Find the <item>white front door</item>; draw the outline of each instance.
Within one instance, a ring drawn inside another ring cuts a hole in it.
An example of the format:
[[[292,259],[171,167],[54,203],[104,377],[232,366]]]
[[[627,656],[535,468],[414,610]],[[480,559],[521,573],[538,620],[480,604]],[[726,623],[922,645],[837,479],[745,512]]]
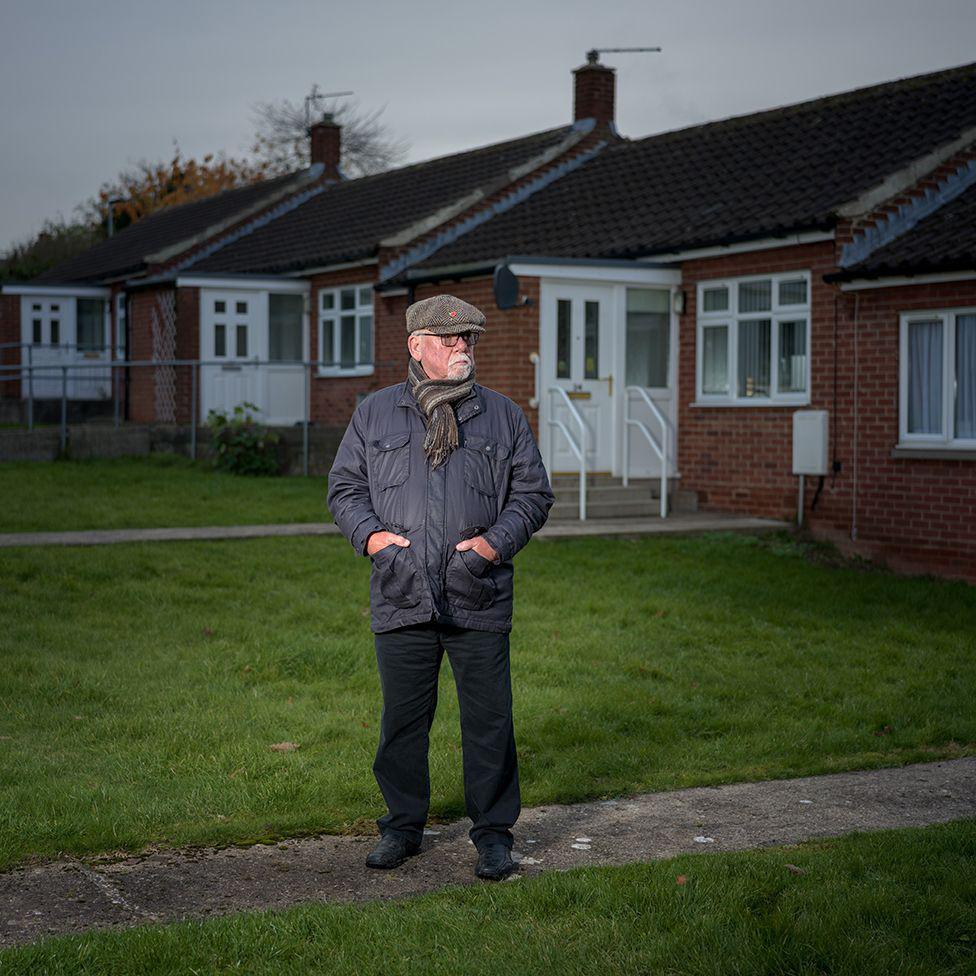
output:
[[[232,414],[235,406],[250,403],[256,406],[255,416],[262,424],[289,425],[304,420],[306,397],[303,361],[307,347],[307,319],[304,294],[300,292],[242,288],[233,290],[201,289],[200,356],[207,364],[200,369],[200,420],[205,422],[210,410]]]
[[[261,408],[260,367],[249,361],[259,357],[261,330],[258,302],[260,293],[241,291],[220,291],[207,289],[201,291],[201,315],[200,320],[201,358],[208,364],[200,367],[200,389],[201,419],[205,422],[211,410],[232,415],[235,406],[250,402]]]
[[[579,460],[570,443],[569,435],[578,446],[584,438],[580,428],[580,420],[585,430],[585,456],[587,472],[611,472],[614,466],[613,399],[616,320],[613,289],[602,285],[545,281],[541,288],[541,323],[540,390],[541,446],[550,474],[579,473]]]

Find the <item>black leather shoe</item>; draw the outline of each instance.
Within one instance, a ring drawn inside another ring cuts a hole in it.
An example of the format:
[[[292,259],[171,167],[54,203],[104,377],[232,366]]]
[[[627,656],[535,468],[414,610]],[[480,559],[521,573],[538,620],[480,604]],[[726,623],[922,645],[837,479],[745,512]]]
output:
[[[489,843],[479,849],[479,857],[474,873],[479,877],[491,880],[500,880],[515,870],[516,865],[511,856],[510,849],[503,843]]]
[[[399,835],[387,833],[381,839],[374,849],[367,855],[365,863],[370,868],[393,868],[402,863],[406,858],[419,853],[421,845],[415,842],[411,842]]]

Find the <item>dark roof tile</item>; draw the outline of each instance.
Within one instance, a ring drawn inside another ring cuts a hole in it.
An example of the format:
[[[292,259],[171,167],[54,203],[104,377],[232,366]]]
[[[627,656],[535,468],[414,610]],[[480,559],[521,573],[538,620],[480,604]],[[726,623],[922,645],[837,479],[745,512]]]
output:
[[[375,255],[380,242],[486,186],[503,179],[514,168],[537,157],[571,137],[574,127],[565,126],[333,185],[300,207],[192,265],[193,271],[233,273],[274,273],[361,259]]]
[[[302,186],[319,174],[310,169],[219,193],[205,199],[163,209],[146,216],[118,233],[33,279],[37,283],[97,282],[127,274],[136,274],[144,269],[146,257],[181,243],[248,212],[282,193],[287,193],[290,185]]]

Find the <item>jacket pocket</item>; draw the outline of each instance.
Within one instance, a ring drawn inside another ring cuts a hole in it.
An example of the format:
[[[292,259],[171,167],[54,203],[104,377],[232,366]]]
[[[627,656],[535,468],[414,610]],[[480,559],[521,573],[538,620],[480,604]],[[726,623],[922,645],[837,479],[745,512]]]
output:
[[[406,520],[406,497],[408,493],[408,480],[410,473],[411,431],[399,431],[370,440],[370,479],[373,508],[378,518],[386,525],[396,522],[403,524]]]
[[[464,451],[464,476],[467,484],[482,493],[491,496],[497,496],[498,480],[504,471],[512,450],[506,445],[493,438],[473,434],[466,437],[463,445]]]
[[[393,542],[374,553],[372,557],[374,569],[377,573],[380,592],[387,601],[397,608],[406,609],[419,604],[422,594],[421,581],[410,551],[411,547],[403,546]]]
[[[371,441],[372,467],[371,477],[374,484],[381,489],[401,484],[409,477],[410,441],[411,432],[407,430],[389,434]]]
[[[463,550],[454,550],[448,560],[445,575],[445,587],[448,603],[457,607],[470,610],[485,610],[493,604],[496,594],[496,584],[490,572],[493,564],[476,552],[473,548]]]
[[[473,434],[466,437],[463,446],[463,477],[465,483],[462,516],[465,522],[476,522],[491,526],[496,522],[500,506],[500,501],[504,500],[504,480],[507,476],[511,453],[511,448],[494,438]],[[498,497],[501,488],[503,498]]]

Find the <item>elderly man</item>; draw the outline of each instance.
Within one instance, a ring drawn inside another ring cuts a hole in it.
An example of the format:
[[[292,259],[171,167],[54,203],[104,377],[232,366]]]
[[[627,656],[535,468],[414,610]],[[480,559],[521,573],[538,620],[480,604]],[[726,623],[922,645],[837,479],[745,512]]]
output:
[[[554,497],[533,433],[521,409],[510,398],[475,383],[474,346],[485,331],[485,316],[475,307],[451,295],[438,295],[410,305],[405,312],[409,358],[407,380],[372,393],[356,407],[330,471],[327,503],[336,523],[357,553],[372,559],[370,586],[371,622],[383,699],[380,735],[373,770],[389,811],[376,821],[382,838],[365,860],[369,867],[390,868],[419,852],[429,807],[428,737],[436,709],[439,669],[446,650],[459,697],[466,811],[473,822],[469,834],[478,852],[475,874],[496,881],[513,871],[511,830],[521,810],[512,709],[509,649],[513,602],[513,557],[545,522]]]

